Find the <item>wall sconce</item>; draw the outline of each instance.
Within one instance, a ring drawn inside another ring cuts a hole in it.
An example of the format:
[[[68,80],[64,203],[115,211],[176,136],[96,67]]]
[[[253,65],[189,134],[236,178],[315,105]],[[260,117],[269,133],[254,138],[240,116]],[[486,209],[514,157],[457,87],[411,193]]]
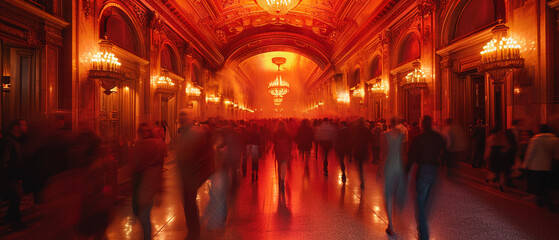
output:
[[[97,79],[100,81],[106,95],[109,95],[117,91],[112,91],[120,82],[122,79],[121,68],[121,64],[112,52],[112,43],[105,37],[99,44],[100,51],[90,57],[91,67],[89,71],[89,77],[92,79]]]
[[[405,81],[402,85],[403,89],[412,92],[419,92],[424,89],[425,89],[429,88],[426,82],[426,76],[422,69],[421,68],[421,63],[418,61],[412,63],[414,70],[406,75],[405,80]]]
[[[190,83],[187,83],[187,85],[185,89],[185,91],[188,96],[192,96],[197,97],[201,95],[201,89],[199,87],[191,85]]]

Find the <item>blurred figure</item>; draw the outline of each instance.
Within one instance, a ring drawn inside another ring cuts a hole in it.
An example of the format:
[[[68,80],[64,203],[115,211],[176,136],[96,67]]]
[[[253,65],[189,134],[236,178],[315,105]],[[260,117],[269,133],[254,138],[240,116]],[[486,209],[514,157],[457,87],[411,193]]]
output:
[[[187,239],[200,239],[200,228],[199,209],[196,200],[198,188],[207,180],[214,170],[212,137],[208,129],[202,126],[195,126],[188,116],[186,111],[182,110],[179,114],[179,121],[182,128],[177,150],[177,158],[178,167],[182,181],[183,187],[183,204],[188,232]]]
[[[324,172],[324,176],[328,176],[328,156],[333,145],[333,143],[335,139],[336,130],[332,124],[331,124],[329,119],[325,118],[324,118],[320,126],[319,125],[317,131],[316,136],[317,140],[322,150],[323,156]]]
[[[235,131],[233,123],[226,122],[225,120],[224,124],[228,124],[222,127],[219,131],[219,135],[221,136],[221,143],[218,147],[223,155],[223,163],[222,168],[227,172],[230,179],[235,187],[237,183],[237,169],[241,161],[242,149],[242,142],[241,137],[239,132]]]
[[[373,164],[377,164],[379,163],[381,159],[380,155],[381,149],[380,151],[381,136],[383,132],[381,123],[375,123],[373,122],[374,125],[371,131],[371,140]]]
[[[466,155],[467,146],[466,139],[461,126],[457,124],[451,119],[446,119],[446,126],[443,132],[444,132],[446,139],[448,153],[447,162],[445,163],[447,170],[447,176],[454,176],[454,171],[457,169],[459,161],[463,161],[463,159]]]
[[[412,142],[415,137],[421,132],[421,130],[418,124],[418,122],[412,122],[411,126],[409,130],[409,134],[408,139],[409,142]]]
[[[405,196],[406,182],[402,160],[403,140],[404,135],[397,129],[394,127],[382,134],[381,141],[381,155],[383,160],[382,164],[384,165],[378,168],[378,175],[380,176],[384,175],[385,188],[384,190],[385,204],[389,222],[386,230],[387,234],[392,235],[394,234],[392,221],[393,205],[394,201],[398,200],[398,206],[401,207]],[[395,126],[396,119],[392,118],[391,121],[391,126]],[[382,170],[384,174],[380,174]]]
[[[22,197],[23,167],[24,161],[24,146],[26,142],[26,134],[28,130],[27,121],[20,119],[16,119],[9,124],[7,133],[3,137],[0,151],[1,157],[2,177],[4,178],[2,182],[5,184],[6,194],[9,202],[9,206],[2,220],[10,224],[10,230],[15,231],[26,229],[27,225],[23,223],[20,208]]]
[[[319,146],[318,137],[318,129],[320,125],[320,120],[316,119],[314,119],[313,122],[314,141],[315,153],[315,159],[318,159],[318,150]]]
[[[549,125],[543,124],[540,126],[539,133],[530,140],[529,146],[526,154],[526,158],[523,167],[528,171],[528,182],[538,197],[537,204],[541,207],[545,205],[548,206],[551,211],[556,211],[550,197],[549,189],[552,183],[552,171],[553,161],[559,159],[559,138],[554,135]]]
[[[364,180],[363,165],[367,160],[369,153],[369,142],[371,138],[369,129],[365,122],[364,118],[359,118],[356,123],[352,130],[351,136],[349,142],[351,149],[352,156],[358,164],[359,175],[361,183],[360,186],[362,190],[364,187]]]
[[[314,136],[313,130],[308,120],[304,119],[301,123],[296,135],[295,139],[300,156],[303,160],[305,164],[305,166],[308,166],[308,160],[310,156],[310,152],[312,147],[313,139],[313,134]]]
[[[480,168],[484,165],[484,161],[483,157],[484,153],[486,136],[486,129],[481,119],[478,119],[475,126],[473,126],[471,135],[473,143],[473,154],[472,167],[476,168]]]
[[[411,144],[408,156],[408,161],[406,167],[406,172],[408,173],[415,162],[417,165],[416,181],[417,203],[417,217],[419,237],[420,240],[424,240],[429,239],[429,231],[427,221],[427,214],[426,207],[428,202],[428,198],[433,187],[436,181],[438,168],[440,164],[440,158],[446,158],[447,151],[446,148],[446,144],[443,137],[432,129],[432,118],[426,114],[421,121],[422,131],[414,140]]]
[[[408,129],[406,125],[405,124],[405,119],[398,119],[398,120],[395,127],[396,129],[400,130],[401,133],[404,134],[404,144],[408,144]]]
[[[493,182],[498,182],[500,191],[504,191],[504,186],[506,183],[506,175],[510,167],[508,163],[511,157],[514,159],[513,149],[514,143],[512,143],[510,138],[507,137],[507,132],[503,129],[493,129],[490,136],[486,139],[486,146],[484,154],[484,160],[489,163],[489,167],[490,173],[486,179],[486,183]]]
[[[143,229],[144,239],[151,239],[151,229],[152,231],[150,216],[151,209],[154,203],[161,193],[162,189],[162,174],[165,152],[165,145],[162,140],[156,136],[153,129],[148,124],[144,123],[139,125],[138,133],[139,139],[135,144],[135,155],[132,169],[133,194],[132,205],[134,213],[140,220]]]
[[[338,130],[335,145],[334,143],[335,151],[338,156],[342,173],[342,182],[346,183],[345,162],[344,164],[345,156],[348,155],[349,149],[349,142],[348,144],[350,134],[347,122],[346,121],[342,121]]]
[[[287,166],[287,162],[291,159],[292,143],[291,135],[289,133],[285,122],[281,121],[278,124],[277,129],[273,136],[274,150],[277,162],[279,174],[278,173],[279,179],[279,187],[282,192],[285,190],[285,178]]]
[[[260,154],[259,152],[263,145],[263,140],[257,125],[253,123],[248,134],[246,153],[251,160],[251,173],[252,171],[251,177],[252,181],[254,181],[258,179],[258,172],[259,162],[258,164]]]

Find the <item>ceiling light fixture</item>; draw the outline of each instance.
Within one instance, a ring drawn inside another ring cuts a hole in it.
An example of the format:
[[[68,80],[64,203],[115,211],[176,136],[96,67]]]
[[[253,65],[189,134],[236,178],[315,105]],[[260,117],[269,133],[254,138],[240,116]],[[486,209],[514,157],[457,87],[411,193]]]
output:
[[[299,4],[301,0],[255,0],[256,3],[263,9],[270,13],[270,14],[283,15],[285,14],[294,8]]]

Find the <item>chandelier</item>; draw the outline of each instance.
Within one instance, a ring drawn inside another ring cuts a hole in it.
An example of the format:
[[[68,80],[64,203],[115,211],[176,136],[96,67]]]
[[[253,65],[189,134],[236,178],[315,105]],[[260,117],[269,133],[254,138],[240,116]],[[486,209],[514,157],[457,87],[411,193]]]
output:
[[[359,88],[358,88],[354,90],[352,94],[353,97],[359,98],[363,98],[365,94],[364,93],[363,89]]]
[[[406,75],[405,80],[405,81],[402,85],[402,86],[405,90],[414,91],[420,91],[420,90],[428,88],[426,81],[426,76],[422,69],[421,68],[421,63],[417,61],[412,63],[414,70]]]
[[[277,97],[282,97],[288,93],[289,92],[289,88],[290,86],[288,82],[283,80],[280,74],[280,66],[285,63],[286,59],[282,57],[277,57],[272,59],[272,62],[278,66],[278,74],[275,80],[269,83],[268,87],[268,91],[272,96]]]
[[[112,52],[112,45],[110,41],[105,38],[99,43],[100,51],[93,55],[91,57],[92,70],[98,71],[119,72],[121,64]]]
[[[207,95],[206,98],[206,102],[217,103],[218,103],[222,100],[221,99],[219,95]]]
[[[175,84],[172,80],[172,79],[168,77],[168,70],[165,68],[163,68],[163,69],[160,76],[157,80],[156,83],[159,88],[173,88]]]
[[[196,86],[194,86],[189,83],[188,83],[185,89],[186,94],[189,96],[193,96],[197,97],[201,95],[201,89]]]
[[[122,78],[122,74],[120,70],[121,64],[119,60],[115,56],[112,52],[112,44],[106,37],[99,42],[99,50],[97,53],[93,54],[90,53],[90,59],[91,67],[89,71],[89,75],[91,79],[98,79],[100,82],[105,94],[109,95],[116,92],[117,85],[121,82]]]
[[[350,103],[350,98],[348,93],[346,92],[342,92],[344,93],[339,94],[337,100],[337,102],[342,103],[346,103],[346,104]]]
[[[486,44],[481,52],[481,64],[478,68],[478,72],[485,72],[489,74],[493,80],[493,84],[500,84],[504,83],[504,80],[509,73],[516,69],[522,68],[524,65],[524,60],[521,55],[520,52],[521,47],[512,37],[507,37],[508,27],[501,23],[492,30],[494,38]]]
[[[387,94],[389,90],[389,85],[387,81],[386,81],[379,80],[375,82],[370,89],[373,96],[383,96]]]
[[[263,9],[270,13],[271,14],[283,15],[285,14],[297,6],[301,0],[255,0],[258,5]]]

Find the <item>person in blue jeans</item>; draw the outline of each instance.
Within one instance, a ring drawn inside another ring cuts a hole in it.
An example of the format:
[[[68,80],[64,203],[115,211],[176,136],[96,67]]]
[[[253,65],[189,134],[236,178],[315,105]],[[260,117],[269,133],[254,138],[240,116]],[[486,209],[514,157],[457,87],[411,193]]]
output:
[[[438,168],[442,159],[443,161],[447,156],[446,144],[443,137],[432,129],[432,118],[426,115],[422,119],[422,132],[413,139],[408,155],[408,160],[406,168],[406,172],[409,172],[414,163],[418,165],[416,177],[417,207],[417,220],[419,236],[419,240],[424,240],[429,239],[429,230],[427,222],[427,215],[426,208],[431,191],[436,181]]]

